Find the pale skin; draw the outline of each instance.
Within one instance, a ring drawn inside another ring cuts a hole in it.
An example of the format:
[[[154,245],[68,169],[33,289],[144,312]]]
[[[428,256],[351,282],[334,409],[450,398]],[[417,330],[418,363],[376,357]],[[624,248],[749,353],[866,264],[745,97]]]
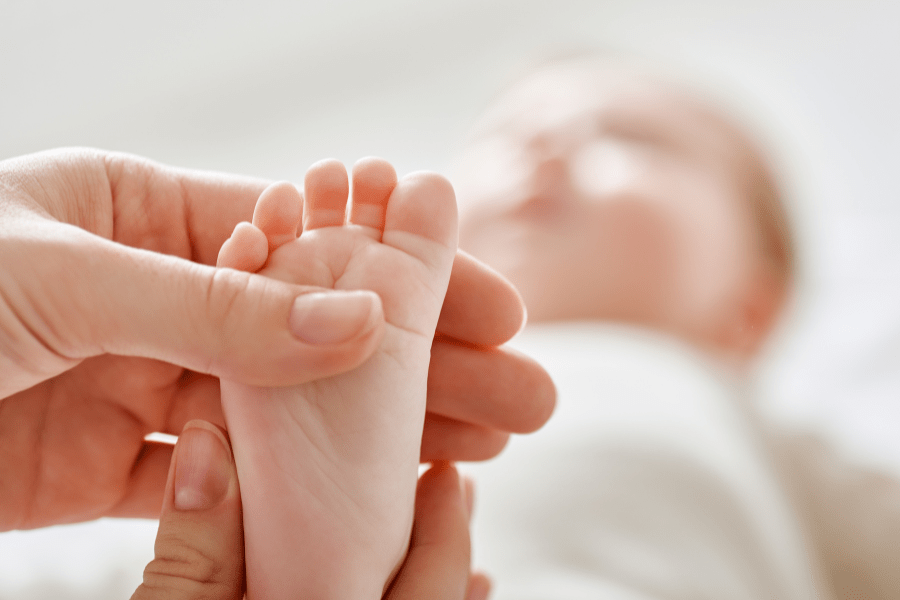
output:
[[[785,299],[787,284],[768,268],[760,249],[759,231],[753,220],[745,176],[755,168],[753,150],[736,130],[683,93],[626,65],[604,64],[587,59],[555,64],[532,73],[506,91],[480,122],[472,142],[461,158],[455,179],[461,204],[460,245],[507,276],[523,294],[531,321],[594,319],[625,321],[665,330],[739,365],[751,359],[763,343]]]
[[[353,169],[351,198],[346,170],[335,160],[314,164],[306,175],[304,197],[289,183],[272,185],[261,194],[251,224],[240,224],[220,252],[218,266],[238,268],[288,282],[335,290],[360,290],[349,301],[374,295],[382,304],[386,328],[372,357],[352,371],[299,386],[268,388],[222,381],[222,401],[243,491],[248,598],[274,600],[296,598],[380,598],[405,555],[410,532],[431,345],[456,251],[456,204],[452,188],[445,178],[429,173],[410,174],[398,182],[392,167],[381,159],[363,159]]]
[[[239,271],[213,268],[218,251],[239,221],[251,219],[257,198],[270,182],[251,178],[171,168],[129,155],[82,149],[52,151],[0,162],[0,325],[0,530],[32,528],[109,516],[159,516],[172,452],[171,446],[143,441],[152,430],[178,434],[186,422],[198,418],[223,426],[218,377],[259,385],[293,385],[356,367],[374,351],[384,332],[383,316],[375,306],[375,326],[352,331],[336,326],[330,342],[320,330],[317,344],[293,335],[289,321],[292,306],[310,290]],[[466,255],[457,254],[436,336],[428,378],[428,403],[420,459],[484,459],[498,453],[510,432],[534,430],[549,417],[555,395],[544,370],[522,356],[497,348],[518,330],[523,316],[520,300],[508,283]]]

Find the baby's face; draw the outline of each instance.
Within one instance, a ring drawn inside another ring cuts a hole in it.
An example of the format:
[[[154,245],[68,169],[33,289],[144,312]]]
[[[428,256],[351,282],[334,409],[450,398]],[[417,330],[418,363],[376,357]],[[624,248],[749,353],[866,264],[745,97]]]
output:
[[[487,114],[459,164],[456,181],[462,212],[460,246],[505,274],[521,290],[532,320],[596,318],[629,320],[697,334],[713,313],[738,293],[755,251],[751,214],[734,174],[740,171],[741,154],[732,133],[708,115],[660,86],[623,74],[597,72],[578,65],[562,65],[540,71],[508,90]]]

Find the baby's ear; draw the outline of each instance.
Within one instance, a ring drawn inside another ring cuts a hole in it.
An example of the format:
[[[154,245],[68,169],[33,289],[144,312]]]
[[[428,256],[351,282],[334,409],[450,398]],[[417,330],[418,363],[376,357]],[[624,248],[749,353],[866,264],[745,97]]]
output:
[[[786,300],[787,290],[783,282],[769,269],[759,266],[748,279],[744,288],[726,321],[720,334],[720,346],[729,353],[735,353],[745,359],[752,359],[762,348],[779,318]]]

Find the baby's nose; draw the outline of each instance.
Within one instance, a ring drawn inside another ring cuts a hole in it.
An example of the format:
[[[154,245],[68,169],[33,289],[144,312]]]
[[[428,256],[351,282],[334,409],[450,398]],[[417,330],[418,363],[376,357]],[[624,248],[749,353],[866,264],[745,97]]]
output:
[[[567,161],[561,157],[551,156],[538,161],[533,167],[530,184],[531,194],[549,201],[557,201],[564,202],[570,200],[573,192],[570,169]]]

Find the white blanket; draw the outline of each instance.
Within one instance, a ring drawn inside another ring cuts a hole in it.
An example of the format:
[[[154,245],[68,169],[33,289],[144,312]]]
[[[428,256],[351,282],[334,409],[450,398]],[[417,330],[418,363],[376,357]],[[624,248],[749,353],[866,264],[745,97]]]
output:
[[[829,597],[816,580],[816,568],[747,409],[741,405],[735,384],[710,363],[670,339],[637,329],[576,323],[570,325],[528,329],[514,343],[544,364],[556,381],[559,393],[558,409],[547,426],[534,435],[516,438],[496,461],[466,468],[476,477],[475,562],[495,578],[497,600],[603,599],[672,599],[809,600]]]

